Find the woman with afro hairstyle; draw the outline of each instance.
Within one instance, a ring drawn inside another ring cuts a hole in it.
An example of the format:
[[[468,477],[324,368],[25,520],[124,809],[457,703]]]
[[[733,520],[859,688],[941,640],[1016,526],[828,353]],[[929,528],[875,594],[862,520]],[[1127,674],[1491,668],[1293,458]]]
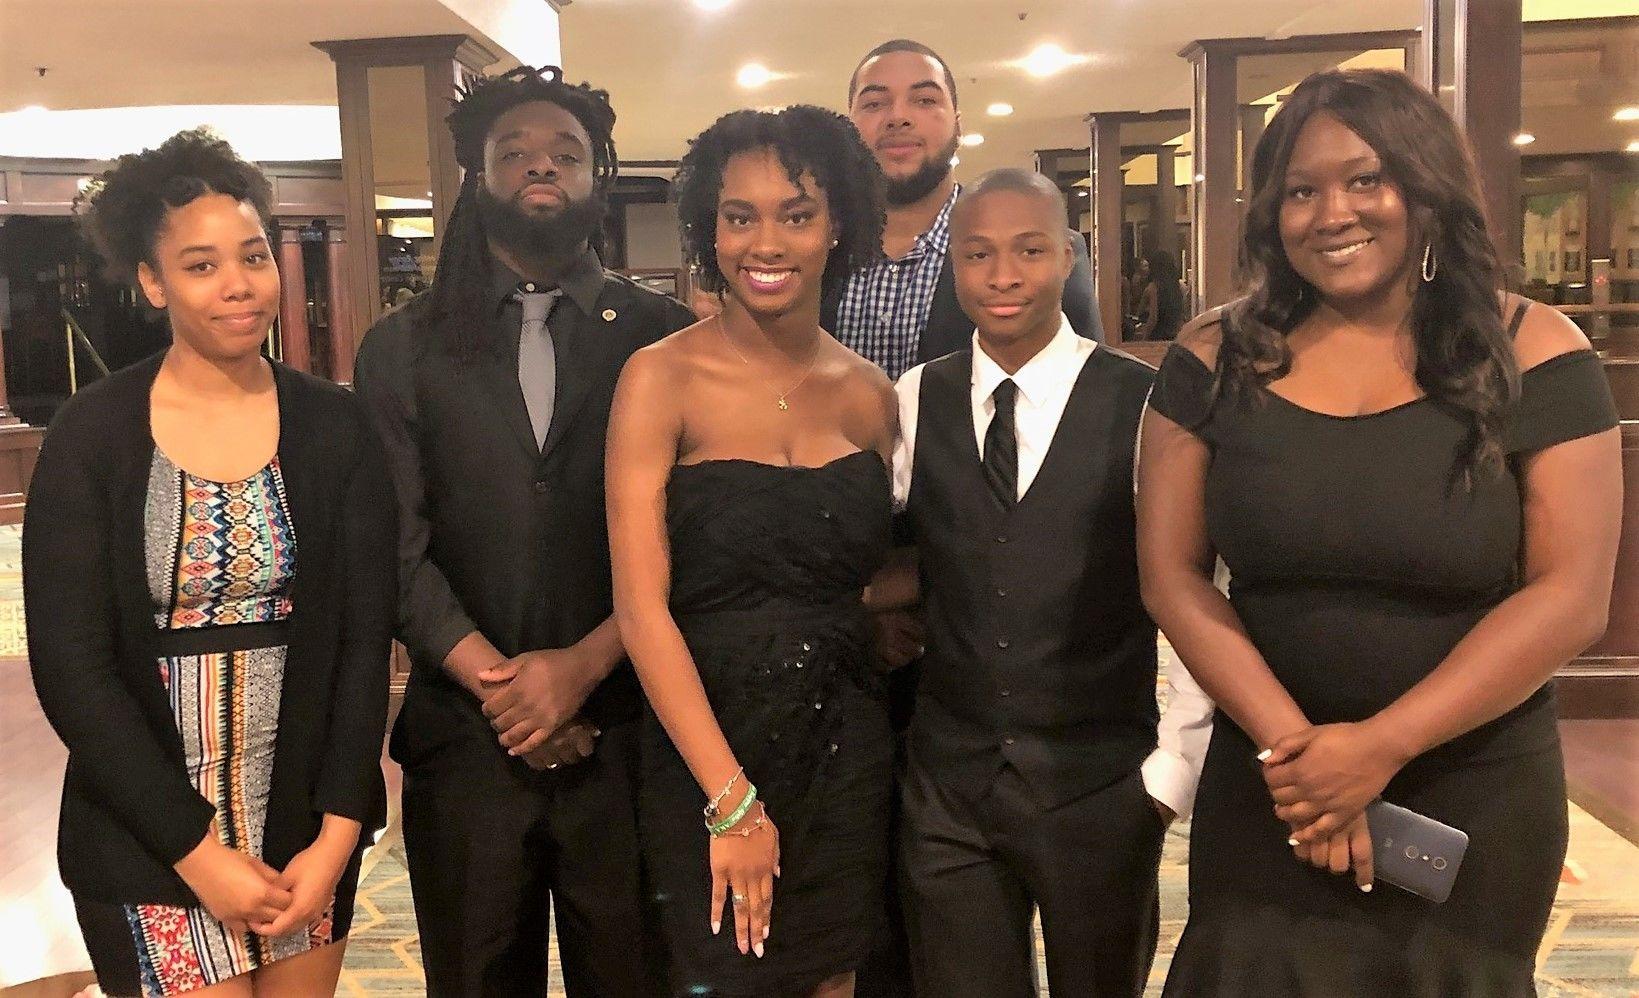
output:
[[[386,712],[386,667],[395,603],[395,507],[389,478],[359,404],[346,391],[261,356],[280,298],[279,277],[266,233],[271,189],[260,171],[207,131],[189,131],[119,161],[82,198],[81,222],[109,269],[169,316],[171,347],[82,390],[62,408],[46,438],[32,484],[23,548],[30,663],[41,705],[68,749],[58,857],[100,985],[107,995],[314,995],[334,991],[350,924],[359,858],[385,814],[379,758]]]
[[[819,328],[820,297],[879,251],[884,212],[879,168],[847,119],[816,107],[794,106],[778,112],[742,111],[724,116],[693,141],[677,179],[685,251],[723,311],[634,354],[623,371],[611,418],[606,472],[616,619],[651,706],[639,796],[640,838],[671,953],[674,993],[690,995],[852,995],[853,975],[883,918],[892,748],[883,684],[870,665],[863,591],[889,549],[891,499],[887,466],[896,433],[896,402],[886,376]]]

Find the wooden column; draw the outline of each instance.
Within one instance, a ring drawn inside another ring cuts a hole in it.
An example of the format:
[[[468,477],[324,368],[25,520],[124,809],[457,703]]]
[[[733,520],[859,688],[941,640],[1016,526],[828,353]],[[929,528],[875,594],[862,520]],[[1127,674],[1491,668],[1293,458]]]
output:
[[[1241,202],[1241,212],[1243,219],[1249,202],[1252,183],[1252,166],[1256,147],[1264,131],[1267,108],[1260,105],[1242,105],[1239,109],[1240,154],[1239,167],[1239,185]]]
[[[336,67],[345,193],[345,223],[351,235],[345,243],[347,282],[338,301],[333,283],[331,335],[338,364],[333,373],[338,381],[351,381],[351,361],[359,340],[382,310],[379,253],[376,239],[375,182],[370,116],[369,68],[411,66],[421,69],[424,101],[417,109],[419,121],[405,126],[425,128],[431,181],[436,248],[461,180],[446,122],[457,80],[465,73],[477,74],[500,58],[498,53],[462,34],[316,41],[312,44],[330,56]]]
[[[1156,210],[1159,217],[1153,220],[1152,228],[1156,235],[1156,244],[1159,249],[1175,256],[1178,250],[1177,223],[1178,192],[1175,181],[1176,166],[1174,146],[1161,145],[1156,148],[1157,174]]]
[[[355,311],[349,307],[348,297],[353,288],[352,276],[349,272],[356,254],[349,250],[347,230],[334,227],[329,228],[326,246],[328,274],[330,326],[331,376],[336,383],[351,385],[353,365],[358,343],[367,327],[357,327]],[[375,243],[373,218],[366,236],[371,245]]]
[[[446,223],[462,183],[462,173],[456,161],[454,139],[444,120],[451,110],[451,99],[466,67],[462,62],[448,57],[433,57],[423,62],[423,82],[428,130],[430,181],[433,208],[434,230],[431,251],[435,260],[440,251]]]
[[[1230,301],[1236,291],[1235,267],[1240,231],[1240,215],[1237,204],[1238,131],[1240,127],[1235,50],[1208,42],[1197,42],[1183,52],[1192,61],[1194,73],[1194,96],[1192,122],[1196,176],[1195,250],[1192,261],[1193,311],[1198,312]]]
[[[1513,142],[1521,127],[1522,0],[1424,0],[1423,42],[1418,63],[1424,78],[1467,135],[1475,158],[1494,240],[1505,264],[1518,263],[1522,254],[1521,186],[1519,149]]]
[[[1092,245],[1097,297],[1101,321],[1107,340],[1113,344],[1122,342],[1122,298],[1121,235],[1123,222],[1120,135],[1121,118],[1117,115],[1094,114],[1087,118],[1091,135],[1091,167],[1094,237]]]
[[[279,265],[281,283],[281,301],[279,319],[281,354],[283,362],[291,367],[304,372],[311,372],[310,336],[307,318],[305,267],[299,228],[283,226],[280,228]]]
[[[358,345],[350,338],[355,330],[361,335],[381,312],[380,262],[376,231],[374,164],[369,111],[368,64],[358,61],[337,61],[337,83],[341,129],[343,178],[345,197],[344,225],[354,237],[344,242],[327,244],[331,256],[330,291],[332,352],[338,355],[345,352],[348,358],[346,366],[332,365],[333,378],[342,383],[351,381],[351,357]],[[336,253],[346,254],[342,262],[335,259]]]

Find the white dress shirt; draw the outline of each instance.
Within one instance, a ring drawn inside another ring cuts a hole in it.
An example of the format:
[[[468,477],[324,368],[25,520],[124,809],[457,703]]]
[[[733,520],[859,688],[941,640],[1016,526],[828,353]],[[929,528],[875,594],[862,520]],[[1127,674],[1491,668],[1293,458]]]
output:
[[[971,349],[973,358],[970,395],[977,452],[982,456],[985,435],[995,410],[991,395],[1001,381],[1010,377],[1018,389],[1015,411],[1018,498],[1024,497],[1040,470],[1081,370],[1099,344],[1076,335],[1067,318],[1061,317],[1060,329],[1045,347],[1010,376],[982,350],[975,334]],[[1158,746],[1142,765],[1142,775],[1148,794],[1184,818],[1189,815],[1211,731],[1214,705],[1174,655],[1166,669],[1170,693],[1158,730]],[[900,436],[893,455],[893,486],[895,507],[904,509],[911,487],[923,364],[906,371],[896,384],[900,418]]]

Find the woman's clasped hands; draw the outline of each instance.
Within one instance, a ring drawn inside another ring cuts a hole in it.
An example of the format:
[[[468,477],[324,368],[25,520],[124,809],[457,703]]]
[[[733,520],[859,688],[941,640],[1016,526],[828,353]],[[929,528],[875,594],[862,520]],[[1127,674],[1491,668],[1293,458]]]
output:
[[[1284,736],[1259,755],[1264,779],[1274,804],[1275,815],[1291,829],[1288,842],[1299,860],[1340,875],[1353,870],[1361,891],[1370,891],[1374,876],[1371,838],[1364,811],[1407,761],[1377,729],[1372,721],[1315,725]]]

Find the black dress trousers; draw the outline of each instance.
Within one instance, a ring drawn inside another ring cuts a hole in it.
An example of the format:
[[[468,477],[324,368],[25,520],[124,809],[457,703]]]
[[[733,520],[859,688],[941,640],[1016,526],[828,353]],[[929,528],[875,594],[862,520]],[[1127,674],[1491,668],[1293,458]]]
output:
[[[975,800],[918,762],[914,754],[903,788],[903,825],[900,839],[902,900],[910,929],[917,994],[947,998],[1034,998],[1038,995],[1032,928],[1032,909],[1040,909],[1049,989],[1053,995],[1119,998],[1142,995],[1154,955],[1159,925],[1158,871],[1164,828],[1137,770],[1107,786],[1052,809],[1039,807],[1016,770],[1007,765]]]
[[[662,994],[658,954],[645,927],[637,854],[635,801],[638,725],[634,720],[606,728],[591,758],[558,771],[538,773],[478,740],[456,742],[406,770],[403,796],[404,834],[428,992],[434,998],[509,996],[543,998],[548,992],[549,907],[555,913],[565,992],[573,998],[621,998]]]

